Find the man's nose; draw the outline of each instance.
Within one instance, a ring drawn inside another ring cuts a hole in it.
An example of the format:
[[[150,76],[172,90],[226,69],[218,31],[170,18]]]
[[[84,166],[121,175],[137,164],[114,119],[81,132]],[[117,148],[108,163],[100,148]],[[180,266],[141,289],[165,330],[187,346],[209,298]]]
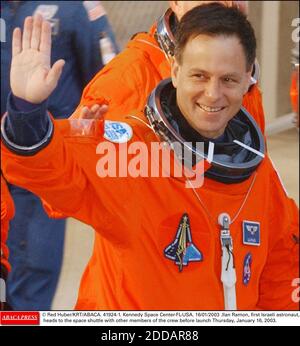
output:
[[[205,88],[205,96],[211,101],[217,101],[221,96],[221,86],[218,80],[214,80],[212,79],[208,81]]]

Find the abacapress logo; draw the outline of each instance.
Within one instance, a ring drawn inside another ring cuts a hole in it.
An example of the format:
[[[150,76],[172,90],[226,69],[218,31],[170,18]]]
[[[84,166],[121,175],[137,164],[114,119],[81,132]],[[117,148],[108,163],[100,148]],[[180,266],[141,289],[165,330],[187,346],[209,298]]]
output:
[[[40,317],[39,312],[23,312],[25,311],[19,312],[14,312],[1,312],[1,324],[4,325],[39,325],[40,323]]]

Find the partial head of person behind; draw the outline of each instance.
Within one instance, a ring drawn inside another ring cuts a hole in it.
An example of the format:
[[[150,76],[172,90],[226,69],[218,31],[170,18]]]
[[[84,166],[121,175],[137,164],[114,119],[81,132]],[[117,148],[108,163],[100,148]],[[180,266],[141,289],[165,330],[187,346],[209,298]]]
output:
[[[175,58],[172,64],[172,81],[176,91],[178,107],[190,125],[205,138],[217,138],[223,134],[228,122],[238,113],[242,105],[243,97],[248,91],[251,80],[251,74],[256,56],[256,40],[253,28],[243,13],[236,8],[230,8],[214,2],[206,5],[195,7],[184,15],[179,24],[175,39]]]
[[[212,3],[218,3],[223,5],[227,7],[235,7],[247,15],[247,1],[169,1],[169,8],[157,21],[157,28],[155,36],[161,48],[165,52],[166,57],[169,62],[173,59],[174,55],[174,46],[175,40],[174,36],[177,29],[178,23],[185,14],[186,13],[195,7],[205,5]]]
[[[185,14],[186,13],[195,7],[211,3],[219,3],[227,7],[232,7],[234,6],[247,15],[248,11],[248,1],[169,1],[169,5],[172,10],[176,15],[178,20],[182,20],[181,19]]]

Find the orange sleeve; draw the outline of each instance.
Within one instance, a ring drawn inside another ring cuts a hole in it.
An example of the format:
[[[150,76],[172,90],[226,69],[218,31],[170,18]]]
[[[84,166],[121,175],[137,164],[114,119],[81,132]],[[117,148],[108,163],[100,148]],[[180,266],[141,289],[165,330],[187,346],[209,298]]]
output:
[[[88,178],[84,169],[77,164],[77,157],[72,148],[76,147],[76,143],[68,144],[64,137],[61,133],[58,124],[55,120],[53,137],[48,146],[32,156],[21,156],[11,152],[2,142],[1,149],[2,171],[7,180],[13,184],[24,188],[32,192],[51,205],[55,211],[77,218],[81,221],[89,224],[93,223],[93,208],[89,207],[94,204],[101,205]],[[96,148],[90,145],[92,154]],[[82,156],[88,155],[85,151]]]
[[[257,84],[256,84],[252,86],[248,92],[244,97],[243,101],[243,105],[247,110],[253,117],[259,126],[263,134],[265,133],[265,119],[262,100],[262,96],[259,88]]]
[[[98,170],[104,167],[99,164],[101,155],[99,151],[99,145],[103,142],[105,147],[112,146],[118,150],[116,145],[104,139],[103,134],[99,136],[98,129],[104,130],[100,122],[96,122],[100,126],[95,125],[95,129],[91,131],[95,135],[80,135],[82,129],[71,126],[73,122],[77,123],[77,120],[55,120],[54,125],[54,132],[50,142],[42,150],[31,156],[22,156],[10,151],[3,143],[1,147],[2,171],[7,180],[13,184],[24,188],[32,192],[50,205],[53,211],[76,219],[91,226],[109,240],[116,243],[128,238],[120,229],[127,230],[126,226],[131,218],[130,224],[135,225],[138,221],[135,214],[130,212],[134,209],[134,199],[128,199],[136,187],[138,179],[125,177],[117,179],[113,176],[100,175]],[[88,122],[95,122],[93,119]],[[118,172],[118,165],[115,171]]]
[[[292,283],[299,278],[299,217],[298,208],[293,200],[287,196],[283,188],[275,171],[274,170],[272,178],[272,192],[270,197],[272,212],[268,221],[270,229],[270,233],[268,249],[268,255],[265,267],[262,273],[260,283],[260,299],[258,305],[259,309],[266,310],[299,310],[299,300],[295,299],[295,285]]]

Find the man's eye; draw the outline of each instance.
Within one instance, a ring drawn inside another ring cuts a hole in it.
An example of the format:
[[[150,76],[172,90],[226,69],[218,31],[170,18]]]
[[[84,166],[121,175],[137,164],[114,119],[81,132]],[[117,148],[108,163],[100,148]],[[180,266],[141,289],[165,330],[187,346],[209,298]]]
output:
[[[228,78],[224,78],[224,81],[228,83],[236,83],[236,80],[235,80],[231,78],[227,77]]]
[[[205,79],[205,76],[202,74],[194,74],[193,77],[200,79]]]

